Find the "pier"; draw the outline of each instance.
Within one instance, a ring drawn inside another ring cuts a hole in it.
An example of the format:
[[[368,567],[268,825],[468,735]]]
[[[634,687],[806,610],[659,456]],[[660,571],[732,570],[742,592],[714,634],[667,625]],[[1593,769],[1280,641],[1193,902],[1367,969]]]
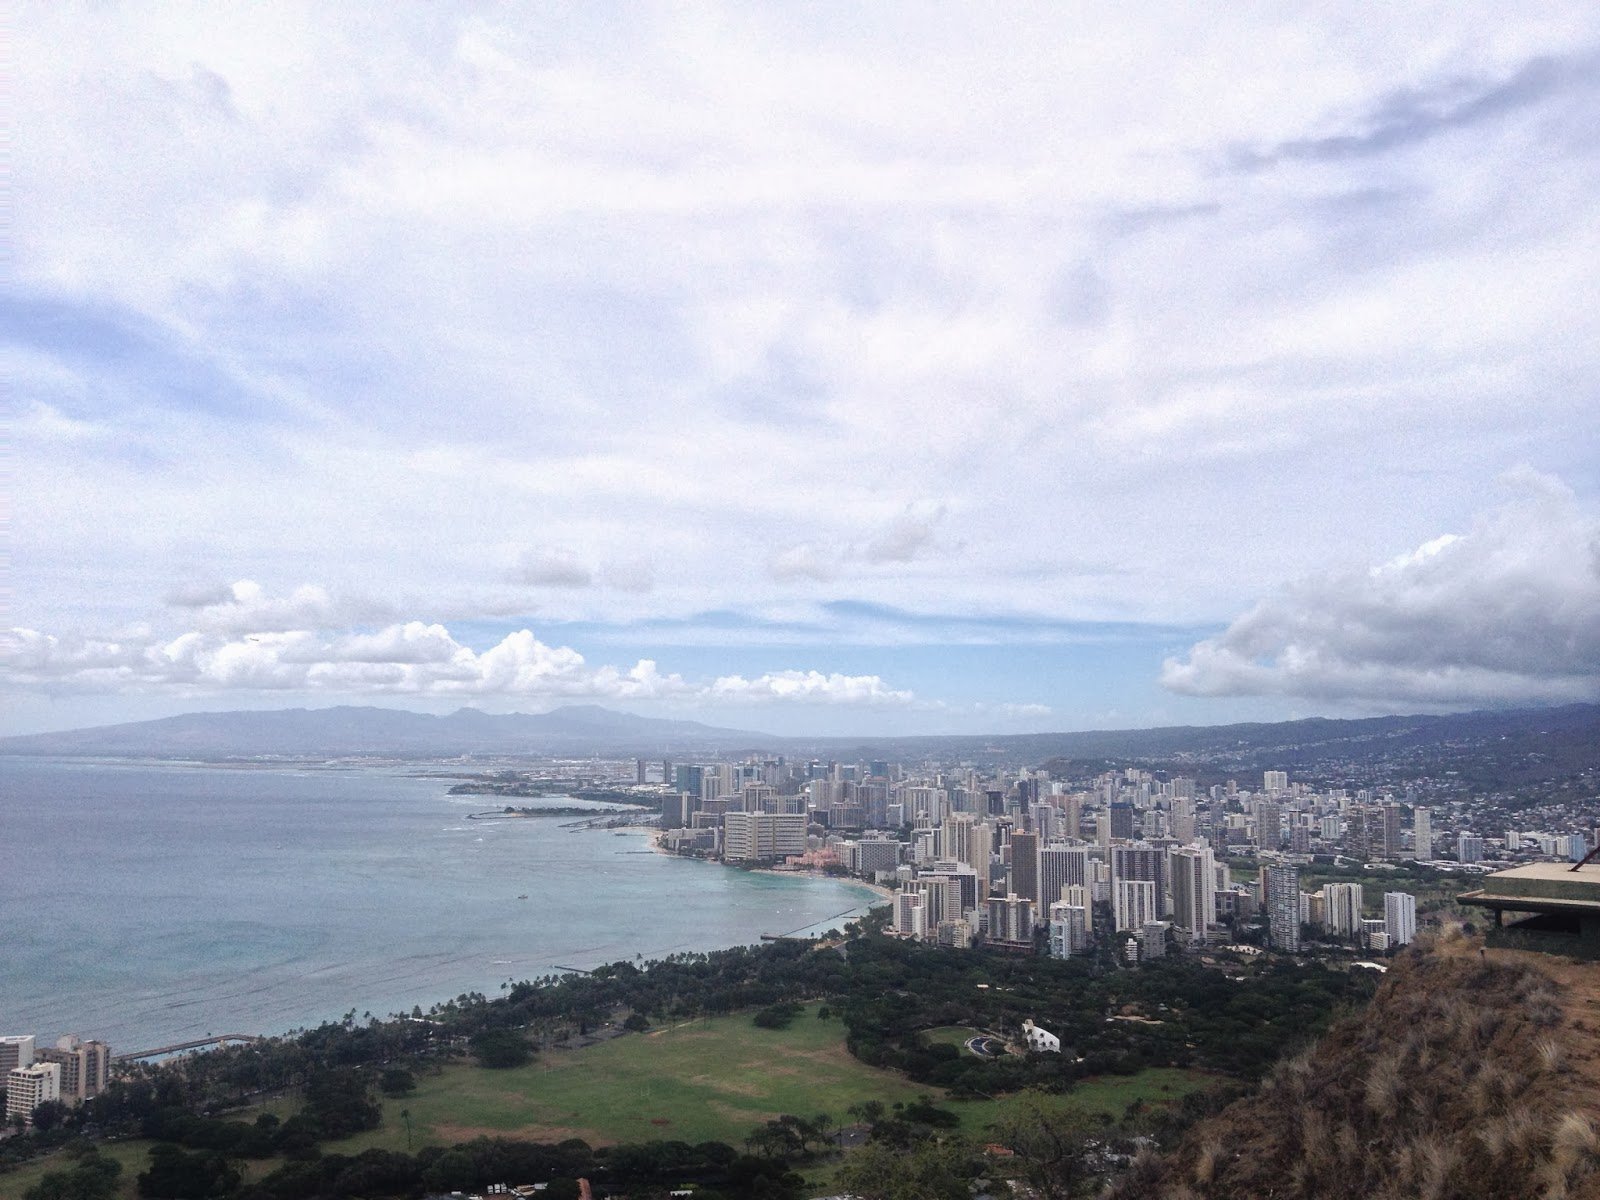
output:
[[[224,1034],[172,1044],[144,1051],[118,1054],[113,1055],[113,1061],[134,1061],[160,1057],[189,1050],[201,1049],[233,1042],[248,1044],[263,1040],[260,1035]]]

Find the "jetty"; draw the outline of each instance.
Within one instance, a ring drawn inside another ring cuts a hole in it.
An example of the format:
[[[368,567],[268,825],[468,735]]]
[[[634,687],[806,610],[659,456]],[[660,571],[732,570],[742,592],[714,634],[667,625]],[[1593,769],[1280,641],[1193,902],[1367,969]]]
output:
[[[137,1052],[130,1052],[113,1055],[113,1061],[135,1061],[160,1057],[180,1052],[218,1046],[231,1042],[249,1044],[264,1040],[260,1035],[232,1034],[225,1034],[186,1041]]]

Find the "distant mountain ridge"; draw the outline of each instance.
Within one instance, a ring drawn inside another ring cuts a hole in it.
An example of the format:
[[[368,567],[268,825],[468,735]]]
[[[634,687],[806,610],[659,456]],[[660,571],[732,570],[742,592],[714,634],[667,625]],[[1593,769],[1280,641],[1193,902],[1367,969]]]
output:
[[[369,706],[197,713],[137,723],[0,738],[0,754],[216,759],[371,756],[437,758],[466,754],[519,755],[607,753],[619,756],[762,752],[849,762],[874,759],[915,762],[934,755],[949,760],[1043,764],[1053,759],[1155,764],[1181,769],[1313,768],[1348,759],[1428,759],[1438,767],[1480,768],[1487,754],[1498,762],[1494,773],[1514,782],[1518,770],[1545,774],[1560,763],[1579,773],[1595,769],[1600,755],[1600,705],[1582,704],[1550,708],[1351,719],[1313,718],[1286,722],[1031,734],[800,738],[629,714],[593,705],[566,706],[543,714],[492,714],[466,708],[445,716]]]
[[[566,706],[544,714],[492,714],[464,708],[446,716],[369,706],[195,713],[141,722],[0,739],[0,754],[218,759],[273,757],[313,758],[363,755],[424,758],[476,754],[524,754],[736,750],[775,741],[767,734],[719,728],[697,722],[643,717],[591,705]]]

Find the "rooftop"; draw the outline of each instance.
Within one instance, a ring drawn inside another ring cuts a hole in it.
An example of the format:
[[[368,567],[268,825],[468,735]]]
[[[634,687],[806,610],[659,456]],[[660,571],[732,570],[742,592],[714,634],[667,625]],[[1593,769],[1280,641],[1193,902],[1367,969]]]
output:
[[[1482,889],[1463,893],[1458,897],[1459,902],[1492,908],[1525,911],[1559,911],[1600,913],[1600,864],[1583,865],[1575,871],[1570,863],[1536,863],[1499,871],[1485,877]]]

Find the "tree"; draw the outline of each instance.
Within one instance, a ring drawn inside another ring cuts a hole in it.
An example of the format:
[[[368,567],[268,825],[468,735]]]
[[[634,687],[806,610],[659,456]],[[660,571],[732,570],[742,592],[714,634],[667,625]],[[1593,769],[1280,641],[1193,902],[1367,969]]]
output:
[[[480,1066],[492,1069],[508,1069],[525,1065],[533,1056],[533,1050],[523,1035],[511,1030],[488,1030],[471,1037],[469,1045]]]
[[[994,1140],[1012,1151],[1023,1179],[1033,1187],[1042,1200],[1065,1200],[1085,1194],[1096,1181],[1091,1158],[1097,1126],[1083,1108],[1036,1091],[1025,1092],[1011,1100],[994,1128]]]
[[[96,1147],[90,1146],[69,1150],[67,1154],[76,1156],[76,1161],[69,1169],[49,1172],[24,1194],[24,1200],[113,1200],[117,1190],[117,1181],[122,1169],[121,1163],[101,1155]]]
[[[851,1152],[836,1177],[841,1189],[863,1200],[969,1200],[971,1181],[977,1173],[972,1148],[961,1138],[952,1138],[942,1141],[924,1141],[905,1151],[880,1142],[871,1142]]]
[[[379,1085],[384,1094],[391,1097],[398,1097],[410,1094],[416,1090],[416,1078],[410,1070],[398,1067],[385,1068],[381,1075]]]
[[[33,1128],[40,1132],[46,1132],[60,1125],[67,1115],[68,1111],[67,1106],[59,1100],[48,1100],[42,1102],[34,1108],[31,1117]]]
[[[150,1168],[137,1177],[138,1194],[148,1200],[207,1200],[232,1193],[240,1183],[240,1174],[220,1154],[204,1151],[188,1154],[178,1146],[167,1143],[158,1143],[150,1149]]]

